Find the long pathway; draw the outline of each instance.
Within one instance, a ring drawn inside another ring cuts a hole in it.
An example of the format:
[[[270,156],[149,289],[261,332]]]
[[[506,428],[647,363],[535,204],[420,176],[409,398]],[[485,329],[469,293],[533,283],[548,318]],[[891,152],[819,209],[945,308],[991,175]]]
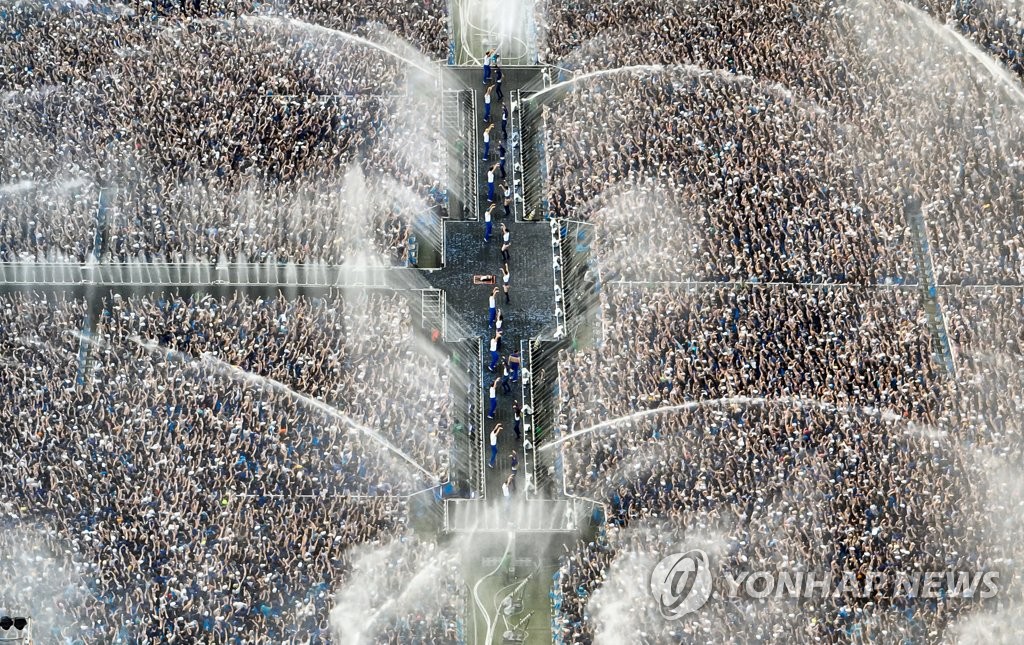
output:
[[[501,112],[514,90],[538,80],[540,67],[504,68],[504,99],[493,98],[490,124],[494,125],[489,161],[483,157],[483,130],[489,123],[484,121],[483,99],[486,86],[482,81],[482,71],[479,67],[451,68],[459,80],[474,91],[479,119],[476,125],[477,160],[481,185],[477,207],[480,217],[476,222],[447,222],[445,229],[446,266],[441,270],[427,274],[432,286],[445,290],[449,311],[459,319],[463,329],[483,339],[485,344],[483,379],[484,410],[489,412],[488,389],[497,380],[498,405],[493,419],[487,419],[480,440],[485,442],[484,455],[489,456],[488,436],[497,423],[504,427],[499,437],[499,452],[493,468],[486,468],[484,495],[491,500],[502,499],[502,484],[509,475],[513,450],[522,464],[522,444],[513,431],[513,402],[522,403],[522,382],[511,384],[511,393],[505,394],[500,384],[502,372],[500,363],[490,372],[489,343],[495,332],[489,325],[488,299],[494,286],[499,288],[497,304],[504,318],[501,355],[503,361],[525,341],[543,334],[554,326],[554,273],[550,226],[544,222],[517,222],[513,213],[505,216],[499,188],[496,188],[493,230],[490,242],[484,242],[483,214],[490,206],[487,187],[487,168],[497,162],[499,147],[502,143]],[[511,238],[510,261],[510,302],[506,303],[501,288],[502,267],[502,223],[508,228]],[[506,164],[507,180],[511,186],[513,175],[512,149],[508,145]],[[474,276],[494,276],[496,285],[474,284]],[[508,129],[510,139],[516,135],[511,118]],[[528,190],[541,190],[539,185],[531,185]],[[521,489],[524,484],[521,474],[517,482]],[[537,127],[533,122],[523,127]],[[499,168],[496,179],[502,180]]]

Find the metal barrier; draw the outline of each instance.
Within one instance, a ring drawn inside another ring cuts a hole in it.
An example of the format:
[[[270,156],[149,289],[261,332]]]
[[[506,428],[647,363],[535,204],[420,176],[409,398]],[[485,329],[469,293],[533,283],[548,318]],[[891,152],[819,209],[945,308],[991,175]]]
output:
[[[530,220],[544,218],[548,215],[543,203],[544,197],[543,191],[547,181],[543,151],[543,140],[544,136],[542,124],[542,108],[534,101],[521,99],[524,92],[520,92],[517,112],[519,112],[519,136],[521,175],[524,186],[523,199],[524,219]]]
[[[555,329],[553,335],[554,339],[564,337],[567,327],[565,300],[564,268],[562,257],[562,228],[557,220],[552,220],[550,224],[551,230],[551,238],[553,274],[553,286],[555,297]]]
[[[509,138],[509,148],[512,158],[512,178],[513,182],[512,189],[514,221],[523,221],[527,215],[525,199],[528,183],[525,179],[525,170],[523,158],[522,135],[523,130],[522,117],[523,112],[522,91],[517,89],[510,92],[510,104],[519,107],[513,110],[511,115],[512,125],[512,132]]]
[[[524,471],[526,475],[526,484],[524,494],[527,499],[532,499],[537,496],[537,488],[536,457],[532,452],[534,448],[534,441],[532,433],[534,426],[532,388],[532,364],[530,358],[530,343],[526,341],[520,341],[520,383],[522,404],[521,408],[522,438],[522,453],[524,461]]]
[[[475,120],[476,114],[475,98],[472,90],[460,89],[443,90],[441,112],[442,129],[446,136],[448,151],[446,158],[446,164],[449,210],[448,215],[457,219],[477,219],[478,171],[476,160]]]
[[[452,459],[451,486],[445,494],[466,497],[470,497],[475,491],[484,496],[484,445],[482,432],[484,414],[482,384],[483,341],[478,338],[468,338],[447,343],[451,364],[449,387],[451,391],[454,441]]]
[[[477,110],[475,92],[468,90],[464,90],[462,99],[464,108],[464,113],[468,113],[468,123],[463,126],[463,133],[467,135],[467,143],[464,148],[464,158],[468,171],[465,181],[466,209],[465,219],[476,221],[481,217],[477,211],[479,203],[479,166],[476,152],[479,144],[476,139]]]
[[[570,345],[567,339],[555,340],[529,340],[526,359],[529,370],[529,398],[530,404],[529,409],[524,407],[524,422],[529,424],[528,434],[533,446],[526,466],[532,474],[539,496],[561,493],[565,490],[557,490],[563,479],[560,452],[540,451],[546,444],[559,436],[559,410],[558,353]]]
[[[594,321],[600,309],[598,284],[597,261],[592,246],[595,228],[592,224],[573,220],[559,220],[560,253],[561,301],[564,317],[564,329],[566,334],[571,335],[581,325]]]
[[[550,143],[547,135],[548,129],[548,109],[544,106],[539,106],[541,122],[542,126],[539,130],[539,136],[536,145],[539,161],[541,178],[544,186],[549,186],[551,183],[551,172],[549,164],[550,155],[549,150]],[[541,198],[541,206],[544,218],[548,220],[551,216],[550,207],[546,194]],[[550,78],[550,69],[546,68],[542,73],[545,88],[551,85]]]
[[[591,503],[570,499],[544,499],[522,500],[500,508],[482,499],[446,499],[444,514],[446,532],[506,532],[511,529],[518,532],[539,533],[574,533],[591,514]]]
[[[260,263],[229,262],[225,259],[216,262],[204,261],[182,262],[146,261],[142,259],[136,262],[109,262],[33,261],[0,263],[0,286],[64,286],[89,285],[157,287],[224,285],[237,286],[320,287],[387,287],[395,283],[415,284],[419,270],[399,266],[387,267],[376,266],[360,267],[314,263],[297,264],[279,262],[273,259]]]

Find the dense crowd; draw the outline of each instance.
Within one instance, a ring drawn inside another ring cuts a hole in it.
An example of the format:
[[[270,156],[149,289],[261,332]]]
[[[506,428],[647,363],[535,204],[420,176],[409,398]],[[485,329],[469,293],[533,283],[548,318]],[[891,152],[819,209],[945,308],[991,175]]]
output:
[[[956,623],[988,608],[980,600],[948,594],[940,599],[876,597],[746,606],[743,599],[711,604],[681,621],[666,621],[646,594],[616,615],[605,610],[609,597],[632,595],[662,555],[700,547],[715,555],[719,566],[733,572],[790,570],[832,572],[839,579],[844,572],[1002,568],[1008,582],[1014,577],[1006,565],[1020,555],[1015,530],[1006,525],[1024,518],[1020,497],[1005,494],[1021,485],[1020,432],[1014,416],[1021,399],[1014,368],[979,378],[970,370],[993,351],[1006,366],[1016,361],[1020,310],[1020,290],[958,292],[948,315],[963,367],[956,382],[951,382],[932,359],[929,334],[914,289],[854,287],[755,286],[744,289],[645,289],[605,286],[605,333],[599,348],[562,355],[559,378],[563,432],[578,432],[602,421],[623,418],[612,427],[569,440],[563,453],[566,486],[571,492],[606,501],[612,527],[608,541],[582,542],[562,561],[558,626],[563,643],[588,643],[608,629],[627,628],[644,642],[743,642],[766,638],[773,642],[860,642],[879,638],[939,642],[954,633]],[[1020,608],[1020,586],[1008,584],[1000,601]]]
[[[1010,461],[1019,463],[1024,461],[1024,428],[1020,420],[1024,411],[1024,369],[1024,292],[1019,288],[996,288],[961,287],[941,289],[940,297],[957,372],[958,396],[952,400],[962,424],[971,431],[969,438],[973,442],[996,451]]]
[[[400,294],[349,293],[344,298],[150,297],[112,295],[85,333],[86,301],[31,294],[7,295],[0,302],[0,324],[4,375],[0,411],[5,440],[0,448],[0,507],[4,511],[0,554],[14,562],[36,549],[63,574],[53,576],[67,596],[55,609],[40,584],[4,585],[0,598],[8,607],[29,607],[39,617],[38,642],[322,642],[337,625],[327,623],[336,590],[345,584],[353,546],[415,542],[410,504],[402,494],[424,489],[445,476],[450,448],[447,362],[413,337],[409,306]],[[433,643],[454,643],[455,596],[435,613],[418,609],[395,613],[379,623],[379,642],[400,643],[409,635]],[[380,574],[381,584],[399,585],[424,549],[411,546]],[[432,475],[426,475],[389,452],[383,442],[394,442]],[[30,580],[34,570],[28,565],[7,570]],[[455,572],[437,580],[452,589]]]
[[[729,280],[872,283],[920,279],[909,259],[911,246],[929,240],[939,283],[1020,283],[1024,276],[1024,203],[1017,188],[1023,179],[1024,127],[1018,116],[1024,100],[1021,80],[990,60],[988,68],[961,44],[953,30],[903,3],[837,3],[814,0],[800,3],[707,3],[667,11],[659,4],[642,1],[603,5],[549,3],[546,33],[547,62],[567,68],[566,75],[638,65],[659,66],[586,78],[545,98],[548,130],[549,203],[552,216],[588,219],[607,229],[599,248],[610,267],[628,279]],[[921,211],[927,226],[919,232],[913,220]],[[649,34],[672,34],[672,38],[652,43]],[[652,253],[645,244],[648,238],[660,241]],[[620,199],[635,206],[633,212],[619,207]],[[636,263],[637,248],[644,248],[645,259]]]
[[[0,235],[0,260],[60,257],[83,262],[89,255],[120,260],[219,259],[344,262],[369,242],[397,262],[405,261],[406,237],[415,218],[444,205],[439,121],[433,115],[435,80],[425,56],[384,29],[394,27],[433,56],[444,16],[441,4],[395,14],[385,25],[367,23],[361,7],[296,4],[297,13],[329,23],[330,28],[288,17],[252,11],[229,19],[196,17],[190,12],[153,13],[115,5],[46,5],[19,3],[3,9],[0,86],[0,206],[6,215]],[[332,28],[351,29],[396,52],[394,56],[351,39]]]

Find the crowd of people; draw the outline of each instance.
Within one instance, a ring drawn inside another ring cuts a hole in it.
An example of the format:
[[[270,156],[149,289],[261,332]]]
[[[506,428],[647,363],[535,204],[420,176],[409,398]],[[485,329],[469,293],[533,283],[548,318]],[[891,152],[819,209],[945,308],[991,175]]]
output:
[[[444,207],[442,150],[435,80],[427,56],[435,57],[445,20],[443,3],[390,13],[383,25],[373,22],[360,6],[296,3],[294,17],[254,9],[229,18],[200,17],[190,12],[154,12],[119,5],[18,3],[3,9],[0,90],[0,115],[4,124],[0,155],[0,206],[6,215],[0,235],[1,260],[60,259],[166,260],[317,261],[342,264],[369,241],[395,262],[404,262],[409,229],[417,216]],[[395,54],[369,46],[336,29],[351,30]],[[351,183],[354,170],[366,176],[364,182]],[[414,45],[398,46],[399,37],[411,38]],[[303,22],[301,16],[330,25]]]
[[[600,422],[621,419],[609,427],[569,439],[562,454],[567,491],[606,502],[612,527],[607,541],[582,541],[562,562],[557,626],[563,643],[589,643],[608,626],[607,597],[633,594],[661,556],[701,547],[717,558],[720,568],[734,572],[791,570],[829,572],[841,579],[844,572],[1002,569],[1006,586],[999,601],[1021,609],[1020,589],[1008,564],[1020,555],[1015,527],[1024,514],[1019,496],[1006,494],[1022,484],[1019,377],[1021,291],[969,288],[949,294],[947,314],[961,369],[952,380],[931,357],[931,338],[915,290],[889,287],[769,285],[729,288],[645,288],[605,285],[605,330],[598,348],[560,357],[561,432],[577,433]],[[639,643],[741,642],[762,637],[775,642],[863,642],[874,639],[939,642],[973,614],[992,608],[978,599],[947,593],[941,599],[893,598],[887,589],[875,596],[746,606],[743,599],[712,604],[680,621],[666,621],[647,593],[615,620],[644,636]],[[998,361],[1004,368],[993,374],[988,361]]]
[[[939,283],[1020,283],[1024,276],[1024,232],[1021,228],[1024,130],[1018,115],[1024,102],[1021,80],[964,44],[956,30],[904,3],[767,2],[753,6],[707,2],[681,9],[640,0],[610,5],[551,2],[543,14],[545,62],[560,66],[565,79],[595,71],[644,66],[586,78],[545,97],[549,181],[546,191],[551,216],[593,220],[602,236],[599,249],[614,275],[637,280],[732,280],[881,283],[917,281],[910,249],[928,238]],[[955,3],[960,11],[976,17],[986,3]],[[907,223],[921,210],[927,225],[922,233]],[[651,44],[650,33],[673,36]],[[653,252],[644,244],[648,238],[660,241]],[[644,259],[636,263],[637,247],[644,248]]]
[[[324,642],[341,626],[327,620],[338,589],[347,582],[349,548],[415,541],[413,504],[407,496],[445,479],[451,445],[447,360],[414,335],[409,306],[402,295],[355,292],[332,298],[169,296],[110,296],[89,326],[86,301],[41,294],[5,295],[0,302],[0,324],[4,375],[0,411],[5,438],[0,462],[1,554],[7,562],[27,558],[25,566],[4,567],[6,581],[33,579],[32,548],[60,574],[33,584],[3,584],[0,605],[28,609],[37,617],[36,642]],[[457,594],[433,613],[418,605],[380,620],[373,642],[456,643]],[[424,548],[409,547],[379,573],[380,584],[400,585]],[[57,585],[63,599],[55,608],[45,585]],[[456,570],[437,583],[459,589]],[[396,446],[423,471],[390,451]]]
[[[1024,18],[1009,3],[803,0],[673,5],[642,0],[607,3],[548,0],[537,13],[544,60],[571,76],[637,66],[583,79],[543,99],[549,214],[594,222],[602,277],[602,333],[596,346],[562,354],[559,363],[560,427],[568,434],[619,418],[610,428],[573,437],[559,453],[567,491],[606,503],[609,534],[577,543],[557,575],[556,639],[585,644],[612,633],[639,643],[940,641],[967,634],[994,606],[953,592],[934,599],[885,596],[758,604],[722,600],[683,621],[665,621],[644,588],[653,563],[670,552],[702,547],[729,571],[1001,570],[1007,582],[986,635],[1021,622],[1024,603],[1010,564],[1024,557],[1016,539],[1024,528],[1021,369],[1024,322],[1024,119]],[[401,295],[356,293],[324,297],[111,294],[95,312],[86,299],[22,292],[0,296],[0,569],[0,606],[31,610],[39,642],[311,643],[344,640],[358,619],[341,612],[347,584],[369,605],[361,643],[464,643],[459,567],[444,567],[409,599],[405,583],[439,567],[418,531],[415,492],[447,479],[453,423],[449,362],[413,333],[411,308]],[[201,0],[113,3],[19,2],[0,9],[0,260],[344,262],[369,249],[404,263],[417,217],[445,206],[443,144],[432,63],[448,54],[447,3]],[[934,279],[951,348],[952,372],[942,369],[915,282]],[[502,364],[495,305],[490,411],[518,373],[518,361]],[[355,553],[360,544],[387,554],[365,582]],[[615,282],[742,282],[745,286],[639,288]],[[519,457],[511,454],[504,492],[510,496]],[[494,464],[500,429],[485,439]]]
[[[560,356],[561,433],[571,434],[617,418],[616,423],[569,440],[560,452],[567,491],[605,502],[610,521],[607,539],[582,540],[564,559],[555,580],[555,631],[562,643],[591,643],[629,632],[641,643],[722,642],[1015,641],[1024,607],[1012,565],[1021,555],[1016,537],[1021,527],[1020,335],[1021,283],[1024,278],[1021,184],[1020,57],[1023,24],[1010,6],[980,2],[907,4],[809,2],[707,3],[671,8],[641,0],[611,5],[554,1],[540,12],[545,62],[561,67],[559,80],[581,79],[545,98],[550,215],[594,222],[602,277],[602,333],[597,347]],[[678,621],[666,620],[644,585],[661,556],[704,548],[723,571],[816,571],[823,572],[1000,570],[1006,583],[991,603],[945,590],[940,598],[876,596],[759,603],[743,598],[714,602]],[[944,369],[915,282],[944,284],[936,291],[952,350],[952,370]],[[737,282],[740,286],[615,286],[616,282]]]

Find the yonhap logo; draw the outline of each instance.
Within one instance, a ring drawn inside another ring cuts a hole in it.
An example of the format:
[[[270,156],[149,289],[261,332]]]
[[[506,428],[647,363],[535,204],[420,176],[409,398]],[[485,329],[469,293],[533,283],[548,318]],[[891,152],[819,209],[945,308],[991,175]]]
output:
[[[666,556],[651,570],[650,587],[653,596],[658,602],[661,613],[666,619],[675,620],[700,609],[710,598],[712,591],[712,580],[709,557],[703,550],[692,550],[685,553],[677,553]]]

